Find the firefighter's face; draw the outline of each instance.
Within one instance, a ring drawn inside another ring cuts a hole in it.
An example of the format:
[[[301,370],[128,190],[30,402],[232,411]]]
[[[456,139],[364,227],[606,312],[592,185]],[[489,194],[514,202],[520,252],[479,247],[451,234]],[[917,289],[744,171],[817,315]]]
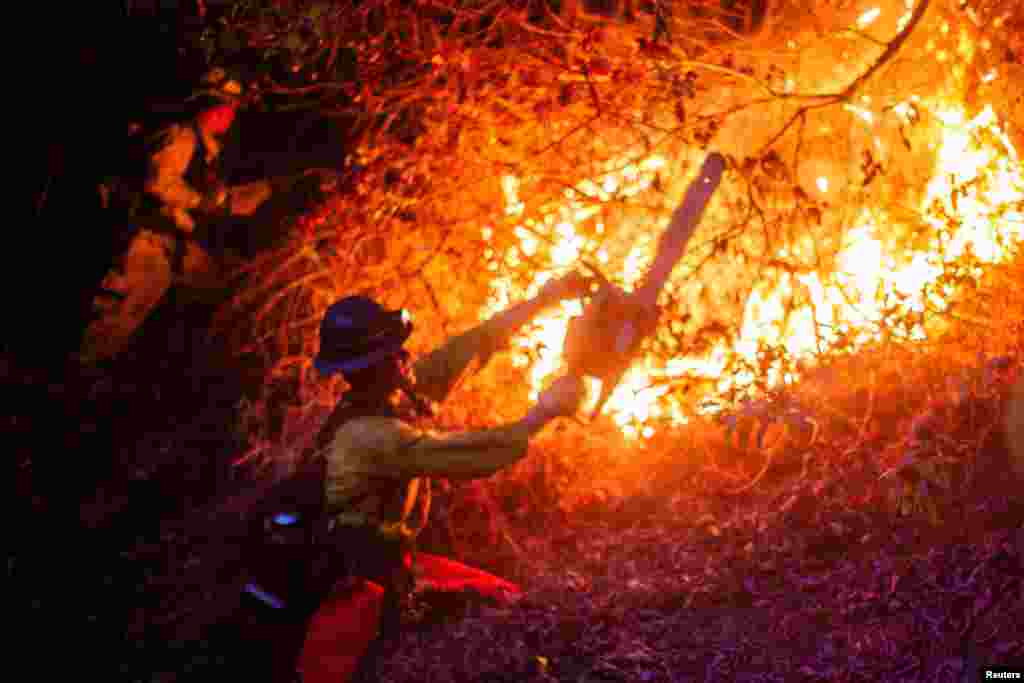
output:
[[[232,104],[222,104],[211,108],[200,113],[197,118],[199,126],[210,135],[219,136],[224,135],[230,128],[234,121],[236,105]]]
[[[412,371],[408,352],[402,350],[397,353],[383,360],[375,366],[375,383],[381,386],[390,386],[397,388],[407,381],[411,381]]]

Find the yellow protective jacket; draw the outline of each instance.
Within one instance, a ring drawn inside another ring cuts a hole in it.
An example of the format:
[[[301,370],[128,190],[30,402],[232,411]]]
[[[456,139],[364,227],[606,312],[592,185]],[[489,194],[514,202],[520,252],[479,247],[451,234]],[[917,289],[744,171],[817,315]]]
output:
[[[205,154],[204,163],[211,165],[220,153],[220,144],[213,135],[196,126],[188,124],[172,124],[161,130],[148,140],[146,144],[152,151],[149,156],[147,173],[144,185],[145,191],[160,202],[161,212],[173,221],[178,228],[187,233],[193,233],[196,223],[189,212],[199,207],[203,197],[202,193],[188,183],[186,176],[196,154]]]
[[[424,431],[394,417],[362,417],[353,419],[341,426],[330,441],[326,454],[325,496],[327,511],[343,524],[364,523],[381,526],[398,525],[408,520],[417,498],[421,501],[420,522],[417,528],[403,528],[414,536],[425,523],[429,504],[429,481],[420,481],[431,476],[455,479],[486,477],[526,456],[530,433],[522,423],[515,423],[482,430],[448,434]],[[414,364],[416,393],[435,402],[442,402],[460,382],[483,367],[492,354],[506,344],[508,333],[493,319],[453,338]],[[396,497],[404,500],[404,505],[395,505]]]

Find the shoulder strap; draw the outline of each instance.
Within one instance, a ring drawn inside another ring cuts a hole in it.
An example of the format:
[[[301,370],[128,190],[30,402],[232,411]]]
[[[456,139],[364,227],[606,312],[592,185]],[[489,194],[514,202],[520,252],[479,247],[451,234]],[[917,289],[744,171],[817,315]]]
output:
[[[336,405],[318,432],[312,444],[303,454],[300,460],[300,468],[313,467],[324,468],[326,464],[325,452],[337,432],[343,425],[352,420],[363,417],[399,417],[396,410],[386,401],[367,401],[358,396],[345,394]]]
[[[313,446],[319,455],[327,448],[338,429],[349,421],[362,417],[398,417],[397,412],[391,404],[386,401],[366,401],[357,396],[351,396],[346,394],[335,407],[318,433]]]
[[[276,512],[278,508],[292,508],[304,511],[303,516],[307,518],[317,517],[324,508],[324,482],[327,461],[325,454],[326,449],[337,430],[347,422],[358,417],[384,415],[393,415],[395,411],[388,405],[379,405],[345,396],[335,407],[318,433],[313,443],[301,456],[296,467],[255,487],[246,498],[250,501],[246,515],[254,520]]]

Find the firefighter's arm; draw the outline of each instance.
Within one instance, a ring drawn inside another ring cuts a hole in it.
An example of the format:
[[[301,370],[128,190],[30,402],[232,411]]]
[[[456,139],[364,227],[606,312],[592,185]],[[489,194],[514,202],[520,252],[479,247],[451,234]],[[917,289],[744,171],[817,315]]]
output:
[[[351,422],[344,428],[346,441],[352,444],[350,451],[363,453],[364,474],[400,478],[435,476],[457,479],[486,477],[518,461],[526,455],[529,438],[557,416],[574,414],[582,396],[582,385],[577,378],[562,378],[544,392],[538,402],[523,419],[503,426],[473,431],[443,434],[422,431],[393,418],[367,418]]]
[[[184,181],[184,176],[195,151],[196,139],[194,131],[184,126],[175,126],[164,134],[158,148],[150,157],[147,177],[145,183],[145,190],[166,205],[174,208],[195,209],[203,199],[201,194]]]
[[[564,300],[583,297],[587,292],[591,281],[574,272],[546,284],[536,296],[505,309],[479,325],[450,339],[440,347],[420,358],[414,366],[417,392],[436,402],[442,402],[462,379],[482,369],[496,352],[506,348],[512,336],[542,311]]]

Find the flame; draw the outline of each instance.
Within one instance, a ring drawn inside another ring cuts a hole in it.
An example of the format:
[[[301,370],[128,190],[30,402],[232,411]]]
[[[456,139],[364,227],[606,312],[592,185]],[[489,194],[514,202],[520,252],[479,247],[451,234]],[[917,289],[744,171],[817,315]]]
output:
[[[971,254],[981,263],[998,263],[1010,257],[1012,244],[1024,238],[1024,214],[1007,208],[1024,204],[1024,179],[1016,150],[990,107],[970,119],[961,105],[928,101],[916,96],[887,110],[873,109],[869,98],[847,108],[871,128],[890,115],[910,124],[928,109],[941,124],[935,170],[918,209],[935,234],[924,247],[909,249],[892,236],[894,221],[882,209],[864,209],[846,235],[829,275],[816,272],[782,276],[772,288],[755,290],[746,301],[738,337],[730,348],[716,346],[703,357],[660,359],[650,356],[637,359],[603,409],[628,437],[648,438],[653,432],[650,420],[686,421],[683,409],[668,396],[672,378],[684,374],[704,376],[715,382],[720,392],[752,383],[749,373],[722,374],[731,356],[754,362],[763,344],[783,347],[793,358],[811,360],[842,341],[855,347],[881,339],[894,307],[909,320],[928,309],[944,310],[955,291],[937,288],[945,266]],[[512,302],[533,295],[549,278],[574,267],[584,256],[603,264],[611,261],[600,221],[589,232],[581,227],[597,214],[567,194],[563,203],[552,208],[539,220],[526,219],[514,228],[519,244],[502,255],[490,251],[492,271],[500,260],[515,266],[521,253],[533,258],[545,251],[551,269],[538,271],[525,290],[514,285],[511,277],[495,277],[491,297],[480,316],[484,319]],[[531,329],[516,338],[518,352],[512,362],[526,370],[531,401],[561,367],[561,351],[570,318],[581,313],[581,303],[573,300],[538,319]],[[581,184],[581,190],[604,201],[616,196],[633,196],[648,189],[667,160],[655,155]],[[628,292],[640,279],[652,259],[656,237],[666,221],[627,234],[629,248],[622,259],[617,283]],[[509,175],[501,179],[508,220],[522,220],[523,204],[519,199],[520,179]],[[907,330],[911,340],[924,340],[929,333],[918,321]],[[793,312],[786,304],[798,289],[809,304]],[[825,175],[813,180],[823,196],[835,190]],[[793,379],[772,367],[767,378],[770,384]],[[867,26],[879,16],[876,9],[863,14],[857,24]],[[902,22],[908,18],[913,4],[908,0]],[[485,227],[482,237],[489,241],[494,230]]]
[[[862,29],[866,28],[876,21],[881,14],[881,10],[879,8],[875,7],[863,13],[857,20],[858,27]]]
[[[935,286],[943,272],[943,264],[961,260],[968,248],[981,263],[996,263],[1009,258],[1011,244],[1024,238],[1024,214],[1006,208],[1024,200],[1024,180],[1014,147],[989,107],[969,121],[961,106],[947,106],[935,112],[943,125],[943,140],[939,150],[936,171],[922,200],[921,215],[937,232],[926,250],[901,252],[883,240],[881,225],[889,225],[884,211],[865,209],[847,235],[837,259],[838,269],[826,280],[816,273],[783,278],[779,288],[771,292],[755,292],[747,302],[741,334],[734,350],[752,362],[759,341],[782,345],[795,358],[809,358],[835,345],[843,334],[853,332],[855,346],[880,339],[886,308],[898,301],[905,314],[920,313],[929,307],[943,311],[952,292],[936,293]],[[812,304],[785,322],[784,298],[791,294],[794,279],[807,290]],[[910,330],[911,339],[924,340],[927,332],[918,324]],[[949,224],[942,216],[957,216],[955,232],[943,234]],[[728,380],[719,384],[724,390],[729,384]]]

